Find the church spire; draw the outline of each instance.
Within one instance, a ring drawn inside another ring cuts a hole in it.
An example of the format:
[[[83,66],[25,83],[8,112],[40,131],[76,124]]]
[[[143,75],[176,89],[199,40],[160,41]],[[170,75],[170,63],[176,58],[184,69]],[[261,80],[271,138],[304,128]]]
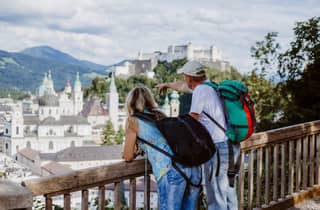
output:
[[[79,75],[79,71],[78,73],[77,71],[76,78],[74,85],[74,91],[81,91],[81,83]]]
[[[110,87],[109,88],[109,92],[117,92],[117,88],[116,88],[114,76],[114,72],[112,72],[111,77]]]

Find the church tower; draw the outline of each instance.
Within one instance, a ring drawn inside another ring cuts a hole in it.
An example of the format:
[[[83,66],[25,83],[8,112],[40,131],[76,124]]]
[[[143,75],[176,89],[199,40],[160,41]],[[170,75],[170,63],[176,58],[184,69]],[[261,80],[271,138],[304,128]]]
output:
[[[71,94],[72,93],[72,89],[71,84],[69,80],[67,80],[64,91],[66,94]]]
[[[171,113],[169,112],[171,112],[170,108],[168,95],[166,95],[165,101],[161,108],[162,111],[169,117]]]
[[[52,79],[51,72],[49,69],[48,73],[45,73],[44,78],[40,87],[39,88],[38,96],[49,95],[56,95],[56,93],[54,89],[54,85]]]
[[[177,91],[172,91],[171,95],[170,96],[170,106],[171,112],[170,116],[172,117],[176,117],[178,116],[180,111],[179,112],[180,103],[179,99],[179,95]]]
[[[186,51],[187,56],[186,56],[189,61],[194,59],[194,51],[193,46],[191,42],[190,41],[187,45],[187,53]]]
[[[116,131],[118,131],[118,115],[119,99],[119,95],[117,91],[116,84],[115,86],[114,72],[112,72],[110,86],[109,85],[109,90],[106,94],[106,104],[109,116],[109,118],[112,123],[115,130]]]
[[[18,137],[23,138],[24,136],[24,132],[23,127],[24,121],[22,111],[22,104],[19,103],[19,104],[14,105],[13,108],[12,116],[11,121],[11,137]]]
[[[82,110],[83,106],[83,93],[81,89],[82,87],[81,82],[79,76],[79,72],[77,72],[76,79],[74,85],[73,95],[74,111],[74,115],[78,115]]]

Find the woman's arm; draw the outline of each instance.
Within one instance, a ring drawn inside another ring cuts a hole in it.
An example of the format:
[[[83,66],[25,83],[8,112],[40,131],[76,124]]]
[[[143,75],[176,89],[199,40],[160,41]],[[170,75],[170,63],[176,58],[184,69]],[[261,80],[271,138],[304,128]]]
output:
[[[137,128],[137,124],[136,120],[132,117],[129,117],[126,124],[125,136],[125,140],[123,152],[123,159],[126,161],[132,161],[135,157],[135,153],[137,149],[136,146]]]

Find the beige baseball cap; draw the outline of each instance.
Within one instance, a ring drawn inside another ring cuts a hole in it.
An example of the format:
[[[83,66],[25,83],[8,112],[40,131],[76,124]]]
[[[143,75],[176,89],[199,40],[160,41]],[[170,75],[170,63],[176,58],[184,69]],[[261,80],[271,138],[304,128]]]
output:
[[[195,77],[200,77],[205,75],[205,72],[206,66],[202,65],[200,62],[193,60],[192,61],[188,61],[182,68],[178,69],[177,73],[180,74],[184,74]]]

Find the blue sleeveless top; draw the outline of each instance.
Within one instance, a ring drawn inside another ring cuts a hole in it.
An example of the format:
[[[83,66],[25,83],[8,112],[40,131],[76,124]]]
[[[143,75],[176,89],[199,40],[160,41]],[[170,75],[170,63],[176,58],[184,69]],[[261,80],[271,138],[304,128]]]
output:
[[[151,164],[153,173],[157,181],[159,181],[162,176],[166,174],[171,167],[171,159],[162,153],[146,144],[142,143],[138,141],[140,148],[144,151],[147,156],[146,156],[150,163]],[[155,125],[149,122],[136,118],[138,123],[139,130],[138,131],[138,136],[143,139],[171,154],[173,154],[166,140],[160,132],[156,127]]]

